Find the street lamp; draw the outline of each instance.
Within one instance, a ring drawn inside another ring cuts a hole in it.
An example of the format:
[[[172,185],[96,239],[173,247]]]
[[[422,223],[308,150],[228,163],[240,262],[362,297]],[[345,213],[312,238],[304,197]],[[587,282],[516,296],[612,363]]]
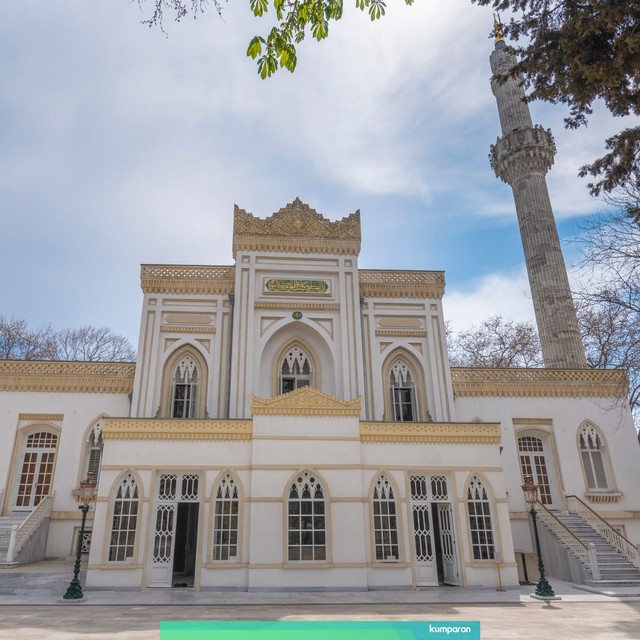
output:
[[[552,599],[556,598],[554,591],[545,576],[537,526],[537,514],[535,506],[538,496],[538,485],[534,484],[532,476],[526,476],[524,484],[521,487],[524,493],[526,502],[529,504],[530,508],[529,512],[532,519],[535,539],[538,563],[539,577],[534,596],[541,599]]]
[[[94,479],[94,474],[89,472],[86,479],[80,482],[80,487],[76,495],[81,504],[78,506],[82,513],[81,527],[79,532],[76,549],[76,557],[74,569],[74,576],[69,585],[66,592],[63,597],[64,600],[77,601],[84,599],[84,596],[79,578],[81,563],[81,555],[87,514],[89,510],[90,503],[95,497],[97,483]]]

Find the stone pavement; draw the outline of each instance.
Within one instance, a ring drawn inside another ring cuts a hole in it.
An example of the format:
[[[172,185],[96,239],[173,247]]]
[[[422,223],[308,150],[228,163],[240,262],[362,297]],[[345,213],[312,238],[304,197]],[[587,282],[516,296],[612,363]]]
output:
[[[534,586],[502,592],[491,589],[465,589],[443,587],[411,591],[325,592],[263,593],[196,591],[189,589],[148,589],[132,592],[86,591],[86,602],[75,604],[59,603],[71,573],[71,563],[44,563],[46,567],[35,565],[22,569],[25,576],[23,585],[15,584],[10,590],[7,570],[0,570],[0,640],[108,640],[112,639],[159,640],[159,625],[162,620],[403,620],[447,621],[480,620],[482,640],[522,638],[529,640],[601,640],[640,640],[640,588],[621,588],[607,593],[594,593],[552,578],[551,583],[562,600],[547,604],[530,598]]]

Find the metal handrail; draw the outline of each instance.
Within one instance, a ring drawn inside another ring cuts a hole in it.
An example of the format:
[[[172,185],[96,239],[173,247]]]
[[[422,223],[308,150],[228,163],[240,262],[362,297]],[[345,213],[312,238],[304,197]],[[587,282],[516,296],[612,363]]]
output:
[[[51,514],[53,503],[53,493],[43,497],[39,504],[35,508],[20,525],[15,525],[12,527],[6,560],[9,563],[13,562],[30,537]]]
[[[571,531],[550,511],[540,502],[536,500],[537,513],[539,518],[556,538],[591,574],[594,579],[598,579],[599,575],[599,570],[594,546],[583,542]]]
[[[636,546],[622,534],[614,528],[578,497],[574,495],[566,495],[569,512],[576,514],[588,524],[608,542],[630,561],[636,568],[640,569],[640,552]],[[578,505],[572,508],[572,501]]]

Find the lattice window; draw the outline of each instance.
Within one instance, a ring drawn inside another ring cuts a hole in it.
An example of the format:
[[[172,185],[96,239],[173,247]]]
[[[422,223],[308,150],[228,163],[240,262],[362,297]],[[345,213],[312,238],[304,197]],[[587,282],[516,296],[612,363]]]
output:
[[[593,490],[606,490],[608,487],[607,477],[605,469],[603,453],[604,448],[599,433],[592,425],[588,424],[580,429],[579,438],[580,453],[587,482],[588,489]]]
[[[326,527],[325,500],[322,486],[312,473],[304,472],[291,484],[288,501],[288,557],[289,561],[326,560]]]
[[[539,487],[539,498],[542,505],[549,505],[553,503],[549,474],[546,461],[543,442],[540,438],[533,436],[522,436],[518,438],[518,446],[522,478],[532,477]]]
[[[444,502],[448,501],[448,494],[447,481],[445,476],[431,476],[431,498],[433,501]]]
[[[92,535],[91,529],[86,529],[83,533],[81,545],[81,554],[89,554],[90,550]],[[76,528],[75,531],[73,551],[74,556],[77,549],[77,544],[80,533],[80,528]]]
[[[109,561],[128,561],[133,559],[139,507],[139,494],[137,484],[132,474],[127,474],[123,479],[117,491],[114,503],[109,554]]]
[[[197,502],[199,498],[199,476],[196,474],[185,474],[182,476],[181,491],[181,502]]]
[[[394,420],[404,422],[417,420],[415,388],[415,384],[413,376],[409,367],[402,359],[398,359],[392,366],[390,372],[390,383]]]
[[[176,495],[177,479],[177,474],[161,474],[159,479],[158,496],[158,500],[166,500],[170,501],[175,499]]]
[[[375,556],[378,561],[398,561],[399,557],[397,510],[392,486],[385,476],[381,475],[374,486],[372,499],[373,515]]]
[[[173,383],[171,408],[171,418],[193,418],[196,414],[197,393],[199,376],[198,368],[193,358],[188,355],[186,355],[181,358],[176,366],[173,376]]]
[[[474,559],[479,560],[489,560],[494,559],[495,555],[494,537],[493,532],[490,505],[486,489],[483,485],[481,481],[477,476],[473,476],[469,483],[467,494],[467,502],[469,517],[469,523],[472,543],[473,555]]]
[[[170,562],[172,558],[172,547],[174,528],[174,521],[176,509],[176,504],[159,504],[156,509],[156,519],[154,541],[153,562],[157,564],[165,564]]]
[[[280,370],[280,377],[281,381],[280,388],[280,393],[287,393],[297,389],[311,385],[312,369],[310,360],[307,354],[298,346],[292,346],[285,354]]]
[[[214,511],[213,560],[218,561],[236,560],[238,555],[239,509],[240,504],[237,484],[231,473],[226,473],[220,481],[216,490]]]

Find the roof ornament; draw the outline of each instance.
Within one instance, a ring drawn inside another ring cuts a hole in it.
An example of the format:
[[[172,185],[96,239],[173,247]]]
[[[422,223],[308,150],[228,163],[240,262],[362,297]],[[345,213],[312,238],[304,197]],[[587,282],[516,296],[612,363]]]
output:
[[[493,19],[494,21],[493,26],[493,30],[492,34],[494,38],[494,43],[496,47],[501,43],[505,44],[505,40],[503,30],[503,26],[501,22],[498,14],[493,14]]]

